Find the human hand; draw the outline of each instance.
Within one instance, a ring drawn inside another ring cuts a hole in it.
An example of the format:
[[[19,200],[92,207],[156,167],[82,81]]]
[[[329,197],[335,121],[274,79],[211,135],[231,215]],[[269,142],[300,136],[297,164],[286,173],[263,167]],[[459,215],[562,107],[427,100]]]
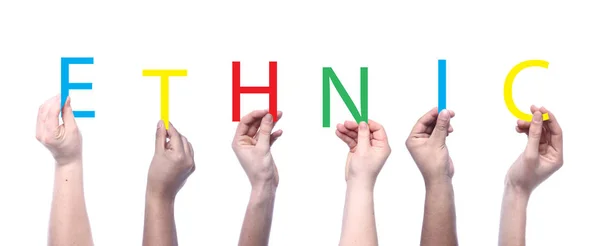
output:
[[[36,132],[36,139],[40,142],[50,151],[56,162],[57,167],[73,164],[81,164],[82,160],[82,138],[74,117],[70,97],[68,97],[62,110],[62,114],[63,124],[59,125],[59,116],[61,112],[61,97],[58,95],[49,99],[41,105],[38,112]]]
[[[513,164],[507,173],[505,181],[507,186],[529,194],[540,184],[555,172],[563,166],[563,143],[562,130],[553,114],[543,107],[539,108],[532,105],[530,109],[533,114],[533,120],[530,122],[518,120],[516,130],[519,133],[525,133],[528,137],[528,141],[524,151]],[[547,113],[549,117],[547,121],[542,121],[542,115]]]
[[[437,107],[429,111],[417,121],[406,141],[406,145],[412,157],[423,176],[426,185],[431,183],[444,182],[452,179],[454,172],[454,168],[452,160],[449,155],[448,149],[446,145],[446,137],[454,130],[450,124],[450,119],[456,114],[450,110],[443,110],[438,114]]]
[[[283,131],[279,130],[272,132],[276,122],[273,122],[273,116],[266,110],[255,110],[242,118],[239,123],[232,143],[232,148],[249,179],[250,182],[253,187],[269,184],[276,188],[279,181],[278,172],[272,156],[270,150],[271,145],[282,135]],[[277,117],[278,121],[280,120],[283,112],[279,111]]]
[[[157,124],[155,151],[148,173],[147,194],[162,199],[173,200],[178,192],[183,186],[188,178],[195,170],[194,151],[191,143],[189,143],[186,137],[179,133],[175,127],[170,123],[168,131],[162,120]]]
[[[362,122],[359,124],[354,121],[346,121],[342,124],[337,124],[336,135],[347,144],[350,150],[349,151],[346,163],[345,178],[347,182],[356,180],[361,181],[366,181],[373,186],[378,175],[385,163],[391,152],[386,133],[382,125],[370,119],[368,123]]]

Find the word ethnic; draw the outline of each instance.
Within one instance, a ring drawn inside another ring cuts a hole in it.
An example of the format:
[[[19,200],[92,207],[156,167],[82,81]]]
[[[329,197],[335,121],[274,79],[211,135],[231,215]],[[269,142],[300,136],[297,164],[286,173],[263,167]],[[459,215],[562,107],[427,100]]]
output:
[[[353,117],[358,122],[368,120],[368,67],[360,67],[360,111],[331,67],[322,67],[322,126],[326,128],[330,127],[331,97],[331,86],[332,84]],[[269,77],[268,86],[241,86],[241,65],[239,61],[232,61],[232,122],[240,122],[240,99],[242,94],[269,94],[269,112],[274,117],[273,121],[277,121],[277,61],[269,61]],[[504,101],[509,111],[517,118],[527,121],[531,121],[533,116],[520,110],[516,105],[513,99],[512,87],[516,76],[523,70],[530,67],[537,67],[548,68],[549,62],[542,60],[527,60],[516,65],[509,71],[504,84]],[[176,76],[187,76],[187,69],[143,69],[142,76],[148,77],[160,77],[160,116],[168,129],[169,123],[169,78]],[[91,65],[95,62],[93,57],[62,57],[61,62],[61,107],[63,106],[71,90],[92,90],[92,82],[71,82],[69,78],[70,65]],[[438,63],[438,110],[440,111],[446,108],[446,60],[440,59]],[[74,111],[74,117],[79,118],[95,118],[95,111]],[[543,113],[543,120],[548,120],[548,115]]]

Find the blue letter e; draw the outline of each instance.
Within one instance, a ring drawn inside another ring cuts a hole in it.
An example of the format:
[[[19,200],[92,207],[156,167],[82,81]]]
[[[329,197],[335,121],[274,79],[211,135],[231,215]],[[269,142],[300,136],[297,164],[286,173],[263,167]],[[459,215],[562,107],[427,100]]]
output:
[[[61,109],[62,109],[68,96],[70,90],[92,90],[92,82],[85,82],[71,83],[69,80],[69,64],[93,64],[93,57],[86,57],[70,58],[63,57],[61,60]],[[95,111],[73,111],[74,117],[79,118],[95,118]]]

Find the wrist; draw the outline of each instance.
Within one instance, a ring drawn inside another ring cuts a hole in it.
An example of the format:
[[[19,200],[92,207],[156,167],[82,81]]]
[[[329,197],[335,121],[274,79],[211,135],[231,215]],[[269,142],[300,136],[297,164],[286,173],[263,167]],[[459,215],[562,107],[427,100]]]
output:
[[[55,156],[55,164],[57,167],[64,166],[70,166],[81,165],[82,163],[82,159],[83,159],[81,154],[79,154],[74,156],[68,157]]]
[[[174,203],[175,197],[166,196],[166,195],[148,190],[147,189],[145,198],[146,200],[146,204],[157,205],[162,205],[160,206],[167,205],[173,205]]]
[[[69,161],[56,161],[55,159],[55,170],[65,170],[81,168],[82,166],[82,160],[81,158],[77,158],[77,159]]]
[[[277,189],[277,185],[275,182],[271,181],[263,181],[261,182],[256,182],[252,184],[252,193],[255,194],[266,195],[275,193]]]
[[[77,162],[72,162],[68,164],[61,165],[57,164],[55,166],[55,179],[65,179],[65,181],[69,181],[70,179],[75,180],[82,180],[83,178],[83,171],[82,162],[80,161],[75,161]]]
[[[250,203],[255,204],[262,204],[266,203],[275,199],[275,197],[277,186],[273,184],[266,183],[262,183],[262,184],[253,185],[252,188],[250,198]]]
[[[506,184],[505,182],[504,195],[516,198],[520,200],[528,201],[529,198],[531,194],[531,191],[520,186],[511,184],[512,183],[507,182]]]
[[[348,180],[347,181],[347,189],[350,190],[354,190],[373,191],[374,189],[375,183],[375,179],[371,179],[365,178],[362,179],[358,178],[352,178]]]
[[[274,179],[258,180],[251,182],[252,190],[255,191],[274,191],[277,189],[278,183],[274,181],[276,180],[273,178]]]
[[[425,185],[428,189],[430,187],[434,188],[439,187],[452,186],[452,178],[446,175],[441,175],[437,177],[425,177],[424,175],[424,181]]]

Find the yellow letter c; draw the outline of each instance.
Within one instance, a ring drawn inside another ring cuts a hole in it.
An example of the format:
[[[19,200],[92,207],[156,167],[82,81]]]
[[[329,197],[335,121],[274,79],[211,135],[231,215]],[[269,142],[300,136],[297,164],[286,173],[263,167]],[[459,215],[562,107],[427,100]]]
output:
[[[506,77],[504,88],[504,97],[506,105],[510,112],[519,119],[527,121],[531,121],[534,115],[525,113],[518,109],[514,102],[512,94],[512,87],[514,80],[518,73],[519,73],[526,68],[531,67],[539,67],[548,68],[549,62],[542,60],[529,60],[520,63],[513,67]],[[543,121],[550,119],[547,113],[543,113]]]

